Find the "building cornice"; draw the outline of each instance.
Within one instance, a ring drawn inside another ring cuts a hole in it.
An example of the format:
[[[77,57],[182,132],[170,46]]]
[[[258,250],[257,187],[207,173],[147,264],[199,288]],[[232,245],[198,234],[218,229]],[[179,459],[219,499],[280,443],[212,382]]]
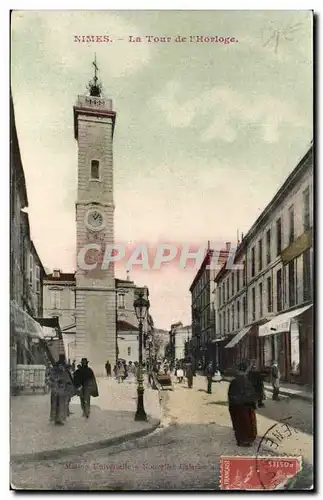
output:
[[[108,287],[93,287],[95,286],[90,287],[78,286],[76,284],[76,290],[79,291],[91,291],[95,292],[99,291],[106,292],[106,291],[116,293],[114,292],[118,291],[117,289]]]
[[[113,202],[99,202],[91,200],[83,200],[81,201],[77,201],[75,204],[76,208],[78,206],[87,206],[89,205],[107,207],[113,207],[111,208],[115,209],[115,203]]]
[[[214,250],[210,249],[208,249],[201,265],[189,289],[190,293],[195,287],[195,286],[199,280],[202,276],[205,269],[207,269],[207,266],[211,264],[210,260],[212,260]]]
[[[61,287],[63,288],[67,286],[72,288],[76,286],[75,280],[73,281],[56,281],[43,279],[43,286],[51,287],[54,288]]]

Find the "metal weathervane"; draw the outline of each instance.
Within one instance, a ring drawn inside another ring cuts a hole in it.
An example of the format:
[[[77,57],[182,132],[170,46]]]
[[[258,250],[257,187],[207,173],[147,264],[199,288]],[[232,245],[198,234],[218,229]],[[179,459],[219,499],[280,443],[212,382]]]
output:
[[[93,60],[92,64],[94,67],[94,75],[93,80],[90,81],[87,87],[90,93],[90,96],[97,97],[101,97],[102,90],[102,86],[100,82],[98,82],[97,72],[99,71],[97,64],[96,57],[96,53],[95,55],[94,62]]]

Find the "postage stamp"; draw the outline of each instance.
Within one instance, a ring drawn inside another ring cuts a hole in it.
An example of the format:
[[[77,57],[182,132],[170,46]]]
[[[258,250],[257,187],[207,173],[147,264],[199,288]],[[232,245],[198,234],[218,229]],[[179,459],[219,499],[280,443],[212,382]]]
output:
[[[222,456],[220,460],[220,476],[219,480],[220,488],[224,490],[273,490],[277,489],[287,480],[295,476],[302,468],[302,457],[272,457],[242,456]]]

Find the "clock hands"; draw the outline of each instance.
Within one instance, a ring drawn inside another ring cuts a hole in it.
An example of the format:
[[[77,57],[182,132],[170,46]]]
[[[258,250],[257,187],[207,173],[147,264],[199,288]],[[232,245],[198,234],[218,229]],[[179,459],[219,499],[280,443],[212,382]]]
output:
[[[92,210],[90,210],[87,215],[87,220],[86,224],[91,228],[97,228],[94,230],[99,230],[104,227],[104,217],[103,215],[100,211],[96,210],[90,211]]]

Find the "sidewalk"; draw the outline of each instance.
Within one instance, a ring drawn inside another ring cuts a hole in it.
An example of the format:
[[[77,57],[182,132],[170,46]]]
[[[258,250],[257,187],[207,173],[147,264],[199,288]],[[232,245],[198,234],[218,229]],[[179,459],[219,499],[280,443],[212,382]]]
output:
[[[120,385],[113,379],[97,379],[99,391],[99,397],[91,399],[91,414],[89,419],[83,419],[78,396],[73,398],[70,405],[71,414],[64,426],[56,426],[49,422],[50,402],[50,395],[24,395],[11,397],[11,460],[18,461],[53,457],[70,452],[81,452],[122,442],[128,439],[148,434],[160,425],[161,415],[158,391],[154,391],[145,384],[144,403],[146,412],[148,416],[148,422],[138,422],[134,420],[137,402],[137,384],[126,381]]]
[[[307,401],[313,401],[313,392],[311,391],[307,388],[303,386],[292,384],[283,383],[280,387],[280,393],[281,395],[296,399],[301,399]],[[266,391],[272,393],[273,391],[272,385],[268,383],[265,383],[264,386]]]
[[[295,384],[282,383],[280,386],[280,395],[295,399],[299,399],[307,401],[313,401],[313,392],[308,389],[307,387]],[[272,385],[269,383],[265,383],[264,386],[266,391],[272,393],[273,391]],[[234,377],[224,376],[223,380],[230,382]]]

